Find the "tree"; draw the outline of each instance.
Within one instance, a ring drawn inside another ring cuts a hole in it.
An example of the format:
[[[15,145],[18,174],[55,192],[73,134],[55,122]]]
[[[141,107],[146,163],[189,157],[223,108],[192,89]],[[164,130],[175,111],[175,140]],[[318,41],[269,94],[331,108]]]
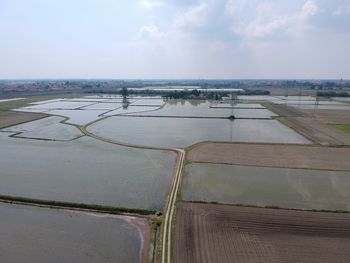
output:
[[[128,89],[125,87],[123,87],[121,93],[124,98],[128,96],[129,94]]]

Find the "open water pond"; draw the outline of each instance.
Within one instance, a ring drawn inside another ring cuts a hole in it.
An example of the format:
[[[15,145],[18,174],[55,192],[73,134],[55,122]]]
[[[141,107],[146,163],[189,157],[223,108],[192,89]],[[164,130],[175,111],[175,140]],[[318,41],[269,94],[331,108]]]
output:
[[[176,158],[176,154],[172,152],[129,148],[102,142],[85,136],[70,142],[57,142],[10,138],[7,133],[0,133],[0,165],[1,169],[0,178],[0,194],[48,200],[55,200],[79,203],[107,205],[118,207],[137,208],[152,210],[162,210],[170,187],[171,178]]]
[[[311,143],[307,139],[275,120],[236,120],[232,121],[227,119],[209,119],[187,118],[144,117],[114,116],[95,123],[88,127],[89,131],[99,136],[113,139],[125,143],[161,147],[186,147],[202,141],[224,141],[247,142],[288,143],[303,144]]]
[[[98,215],[86,213],[35,207],[15,205],[0,203],[0,262],[23,262],[27,263],[48,262],[54,263],[69,262],[85,263],[110,262],[140,262],[142,253],[143,242],[142,232],[133,222],[137,220],[145,221],[142,219],[138,219],[131,217],[104,215]]]
[[[183,182],[182,197],[184,201],[201,201],[262,206],[276,206],[286,208],[340,210],[350,210],[350,172],[341,172],[295,169],[273,168],[246,166],[194,163],[186,166],[186,175]]]

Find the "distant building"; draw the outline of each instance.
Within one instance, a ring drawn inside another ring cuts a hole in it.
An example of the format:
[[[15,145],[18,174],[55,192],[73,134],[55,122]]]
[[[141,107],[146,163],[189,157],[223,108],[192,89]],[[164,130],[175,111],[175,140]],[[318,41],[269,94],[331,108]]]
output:
[[[232,100],[237,100],[238,98],[238,94],[236,93],[230,93],[229,95],[229,99]]]

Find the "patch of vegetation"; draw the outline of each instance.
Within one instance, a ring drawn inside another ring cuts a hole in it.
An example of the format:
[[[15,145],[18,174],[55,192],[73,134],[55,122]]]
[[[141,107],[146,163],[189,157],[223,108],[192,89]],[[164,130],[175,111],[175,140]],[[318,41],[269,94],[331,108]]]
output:
[[[188,203],[209,204],[220,205],[231,206],[253,208],[258,208],[265,209],[263,208],[270,209],[278,209],[296,211],[305,211],[316,212],[335,213],[350,213],[350,211],[342,210],[336,210],[318,209],[307,209],[289,208],[276,206],[270,205],[264,206],[256,205],[242,204],[236,203],[238,204],[232,203],[234,204],[222,203],[214,201],[209,202],[205,201],[185,201]]]
[[[133,213],[143,215],[148,215],[155,214],[156,211],[152,210],[148,210],[133,208],[125,208],[109,206],[100,205],[92,204],[77,203],[69,202],[58,201],[46,200],[37,199],[22,197],[4,195],[0,195],[0,199],[5,201],[14,202],[18,202],[30,204],[44,205],[49,206],[63,208],[71,208],[86,209],[99,211],[112,214]]]
[[[183,165],[185,166],[190,164],[193,162],[191,161],[186,159],[186,160],[183,161]]]
[[[348,133],[350,133],[350,124],[337,124],[333,125],[333,126],[339,129]]]
[[[151,218],[150,216],[150,221],[152,228],[153,231],[157,231],[157,229],[161,226],[162,222],[162,221],[161,217],[152,216]]]
[[[324,97],[350,97],[350,94],[346,92],[342,92],[330,91],[318,91],[317,94],[317,96]]]

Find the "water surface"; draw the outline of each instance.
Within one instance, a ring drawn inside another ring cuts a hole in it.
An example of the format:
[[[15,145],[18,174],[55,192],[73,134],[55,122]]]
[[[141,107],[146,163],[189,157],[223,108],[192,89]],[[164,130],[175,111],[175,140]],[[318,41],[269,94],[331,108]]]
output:
[[[203,141],[259,142],[276,143],[285,143],[306,144],[310,143],[307,139],[282,124],[276,120],[243,120],[211,119],[176,118],[138,117],[114,116],[100,121],[88,127],[89,131],[103,137],[110,138],[122,142],[133,144],[161,147],[185,147]]]
[[[102,142],[88,137],[82,137],[70,142],[57,142],[10,138],[7,133],[0,133],[0,193],[4,195],[19,196],[47,200],[55,200],[82,203],[107,205],[119,207],[136,208],[155,210],[162,210],[169,190],[173,168],[176,157],[175,153],[170,152],[129,148]]]
[[[105,216],[44,208],[40,208],[28,206],[23,206],[0,203],[0,262],[24,262],[28,263],[49,262],[53,263],[70,262],[82,263],[105,262],[140,262],[140,251],[142,247],[142,239],[140,235],[140,231],[131,223],[128,217]]]
[[[250,205],[267,206],[275,206],[287,208],[309,209],[344,210],[350,210],[350,172],[344,172],[322,171],[315,170],[272,168],[245,166],[195,163],[186,166],[186,174],[183,185],[182,194],[182,198],[187,201],[200,201]]]

